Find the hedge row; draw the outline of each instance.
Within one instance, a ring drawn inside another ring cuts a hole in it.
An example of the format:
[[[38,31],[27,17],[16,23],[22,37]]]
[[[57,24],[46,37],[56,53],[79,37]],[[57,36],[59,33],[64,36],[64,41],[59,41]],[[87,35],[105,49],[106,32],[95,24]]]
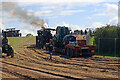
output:
[[[117,45],[116,50],[117,48],[117,53],[119,53],[120,55],[120,48],[119,44],[120,46],[120,27],[112,25],[106,25],[108,26],[104,26],[100,28],[98,28],[95,30],[94,37],[96,46],[98,49],[98,39],[100,38],[100,44],[99,45],[101,45],[101,47],[99,48],[101,51],[102,52],[106,53],[110,55],[114,55],[115,54],[114,51],[115,53],[114,49],[115,45],[114,41],[115,43],[114,38],[118,38],[119,38],[119,39],[117,39]]]

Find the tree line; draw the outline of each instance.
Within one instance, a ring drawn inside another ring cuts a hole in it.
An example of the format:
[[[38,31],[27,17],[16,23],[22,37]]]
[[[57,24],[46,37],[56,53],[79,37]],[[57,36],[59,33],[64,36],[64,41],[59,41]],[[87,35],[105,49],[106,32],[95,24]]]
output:
[[[106,25],[108,26],[104,26],[100,28],[98,28],[96,29],[94,34],[95,42],[96,46],[98,43],[98,39],[101,38],[120,38],[120,27],[112,25]]]
[[[94,37],[96,47],[98,48],[100,44],[100,48],[99,49],[103,52],[108,54],[109,55],[114,55],[115,53],[119,54],[117,55],[120,56],[120,27],[113,25],[108,25],[104,26],[100,28],[98,28],[95,30]],[[116,43],[115,44],[115,39],[117,39]]]

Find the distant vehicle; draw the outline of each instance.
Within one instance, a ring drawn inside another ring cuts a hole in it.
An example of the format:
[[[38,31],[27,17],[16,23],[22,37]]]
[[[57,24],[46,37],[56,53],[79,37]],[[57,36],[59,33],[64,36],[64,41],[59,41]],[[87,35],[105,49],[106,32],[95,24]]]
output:
[[[7,33],[6,31],[2,31],[2,36],[3,36],[1,40],[2,40],[1,43],[2,41],[1,45],[2,43],[2,53],[4,53],[8,55],[6,56],[11,56],[12,59],[14,56],[14,51],[12,47],[8,44]]]
[[[34,36],[31,34],[27,34],[26,37],[30,36]]]
[[[18,32],[20,32],[20,30],[15,30],[15,28],[9,28],[7,29],[6,30],[6,36],[9,37],[21,37],[22,34]]]

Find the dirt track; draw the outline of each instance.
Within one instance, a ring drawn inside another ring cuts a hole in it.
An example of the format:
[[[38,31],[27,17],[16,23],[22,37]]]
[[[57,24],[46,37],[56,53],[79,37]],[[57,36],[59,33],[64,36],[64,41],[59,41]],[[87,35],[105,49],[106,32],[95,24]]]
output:
[[[49,55],[47,51],[41,50],[38,49],[34,47],[35,43],[35,38],[30,38],[32,39],[25,39],[22,43],[17,44],[16,42],[16,46],[13,46],[15,50],[15,57],[13,58],[7,57],[3,58],[3,65],[2,74],[3,78],[25,78],[29,79],[34,78],[57,78],[64,79],[62,78],[69,79],[77,79],[75,78],[91,80],[95,79],[104,78],[110,79],[113,78],[118,78],[118,68],[119,64],[118,63],[118,59],[107,58],[95,56],[87,58],[82,57],[74,58],[68,58],[64,55],[62,53],[62,55],[57,53],[53,53],[53,59],[51,60],[49,59]]]

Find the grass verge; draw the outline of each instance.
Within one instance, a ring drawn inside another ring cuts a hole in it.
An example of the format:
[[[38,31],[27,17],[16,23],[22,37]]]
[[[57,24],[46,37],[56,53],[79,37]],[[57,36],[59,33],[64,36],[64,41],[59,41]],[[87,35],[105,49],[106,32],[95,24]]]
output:
[[[120,59],[120,57],[119,57],[107,56],[95,55],[100,57],[111,58]]]

